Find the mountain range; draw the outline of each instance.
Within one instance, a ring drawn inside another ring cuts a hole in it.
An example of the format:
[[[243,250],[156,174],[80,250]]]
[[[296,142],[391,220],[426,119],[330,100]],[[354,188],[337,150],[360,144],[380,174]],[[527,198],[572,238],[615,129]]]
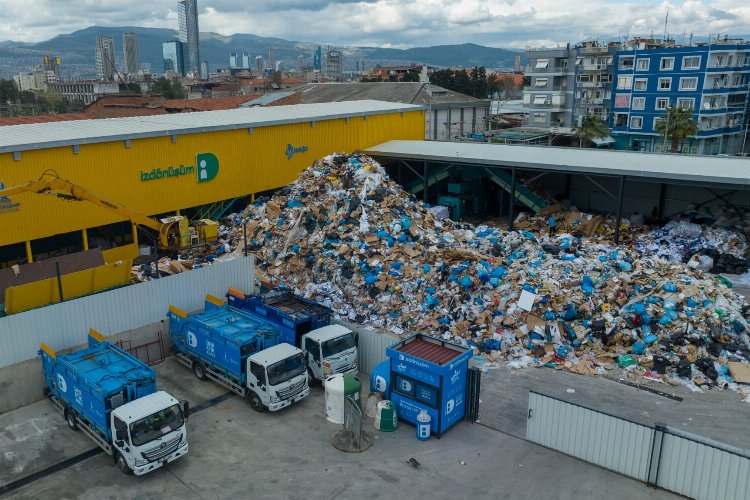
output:
[[[93,26],[38,43],[0,42],[0,60],[4,61],[0,69],[0,77],[8,78],[41,63],[41,58],[49,52],[62,58],[62,78],[87,78],[95,76],[94,53],[96,36],[112,36],[115,41],[116,67],[123,68],[122,33],[131,32],[137,34],[140,63],[149,65],[153,74],[163,73],[162,42],[177,40],[177,31],[163,28],[123,27],[107,27]],[[336,47],[343,54],[342,67],[344,71],[355,69],[358,61],[368,69],[377,65],[383,66],[421,64],[440,67],[462,67],[484,66],[488,68],[513,67],[515,56],[520,54],[525,60],[523,52],[470,44],[463,44],[401,49],[366,47]],[[229,66],[230,52],[250,52],[251,67],[255,66],[255,56],[262,56],[267,62],[269,55],[269,48],[273,47],[276,61],[283,61],[287,69],[295,67],[298,56],[302,56],[306,64],[312,64],[312,55],[317,43],[292,41],[248,34],[235,34],[228,36],[212,33],[200,33],[201,58],[208,62],[210,71]],[[324,54],[327,47],[323,46]]]

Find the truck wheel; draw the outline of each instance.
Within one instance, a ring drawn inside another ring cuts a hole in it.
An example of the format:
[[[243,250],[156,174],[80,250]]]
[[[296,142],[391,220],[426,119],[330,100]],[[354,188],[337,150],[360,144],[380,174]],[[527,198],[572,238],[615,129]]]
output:
[[[76,419],[75,414],[72,410],[68,410],[65,414],[65,417],[69,427],[73,430],[76,431],[78,430],[78,425]]]
[[[201,362],[196,360],[193,364],[192,368],[195,375],[199,380],[206,380],[206,370],[205,365]]]
[[[249,405],[256,411],[261,413],[267,410],[266,406],[263,404],[261,399],[256,393],[252,391],[247,391],[246,398]]]
[[[128,465],[122,454],[118,453],[117,452],[116,463],[117,465],[120,470],[123,474],[128,475],[132,474],[132,470]]]
[[[321,381],[320,381],[314,377],[312,370],[309,368],[307,369],[308,375],[308,385],[311,387],[316,386],[321,384]]]

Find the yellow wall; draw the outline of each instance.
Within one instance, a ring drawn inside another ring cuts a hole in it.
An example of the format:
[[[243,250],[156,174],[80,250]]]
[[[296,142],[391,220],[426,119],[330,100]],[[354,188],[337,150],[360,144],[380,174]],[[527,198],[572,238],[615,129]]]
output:
[[[176,143],[172,143],[170,136],[131,140],[131,148],[126,148],[124,141],[80,145],[80,153],[74,154],[71,146],[21,152],[21,160],[15,161],[10,153],[0,154],[0,179],[9,187],[37,178],[47,169],[54,169],[60,176],[132,209],[150,215],[169,212],[283,186],[294,180],[303,169],[311,165],[314,160],[335,152],[348,153],[394,139],[419,140],[424,138],[424,110],[364,117],[319,121],[312,126],[309,122],[255,128],[251,133],[246,129],[178,135]],[[124,220],[114,213],[86,202],[71,202],[32,193],[13,195],[12,201],[21,204],[16,212],[0,212],[0,246],[108,224]],[[195,166],[195,155],[204,152],[216,154],[220,165],[219,173],[212,181],[197,183],[196,174],[142,182],[139,173],[182,164]],[[309,147],[306,152],[295,154],[291,160],[285,156],[287,144]]]
[[[111,288],[128,285],[132,266],[132,259],[127,259],[116,263],[108,264],[61,276],[63,292],[63,297],[68,300]],[[57,278],[50,278],[22,285],[6,288],[5,293],[5,313],[12,314],[59,302],[59,287]]]

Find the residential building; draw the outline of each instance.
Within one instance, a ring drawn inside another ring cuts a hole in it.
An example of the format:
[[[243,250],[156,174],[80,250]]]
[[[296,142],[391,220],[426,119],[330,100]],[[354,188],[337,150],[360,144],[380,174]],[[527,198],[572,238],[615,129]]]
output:
[[[201,63],[199,43],[199,28],[198,21],[197,0],[180,0],[178,4],[179,41],[185,44],[187,53],[185,59],[186,72],[192,72],[195,76],[201,71]],[[201,75],[202,78],[207,78],[207,75]]]
[[[186,76],[184,56],[185,54],[184,44],[179,41],[170,41],[162,43],[164,66],[164,70],[165,74],[172,73],[179,76]]]
[[[601,44],[595,41],[589,41],[576,48],[575,75],[575,91],[573,97],[573,122],[575,126],[580,127],[584,116],[589,115],[595,116],[606,122],[609,118],[609,112],[611,108],[611,97],[614,55],[620,44]]]
[[[243,69],[249,70],[250,68],[250,56],[249,52],[245,51],[242,53],[241,66],[239,66]]]
[[[260,56],[256,56],[255,63],[255,68],[259,76],[264,74],[265,67],[265,63],[262,56],[258,55]]]
[[[139,58],[137,37],[135,33],[123,33],[122,37],[124,60],[124,66],[125,72],[129,75],[136,75],[139,70]]]
[[[577,49],[569,45],[564,48],[542,49],[531,50],[527,52],[528,67],[525,75],[530,81],[530,86],[524,89],[523,101],[528,110],[528,126],[538,128],[553,128],[560,132],[571,131],[575,123],[573,116],[574,93],[575,95]]]
[[[659,152],[671,150],[671,141],[656,131],[657,120],[668,119],[668,108],[672,106],[692,110],[694,119],[699,127],[698,133],[678,146],[681,152],[691,154],[735,154],[741,151],[747,129],[748,97],[750,90],[750,43],[740,40],[723,39],[689,46],[645,46],[641,44],[631,44],[615,54],[615,65],[613,99],[614,104],[610,124],[617,149]]]
[[[97,77],[99,80],[112,81],[115,71],[115,62],[114,39],[110,36],[96,36],[95,58],[95,62]]]

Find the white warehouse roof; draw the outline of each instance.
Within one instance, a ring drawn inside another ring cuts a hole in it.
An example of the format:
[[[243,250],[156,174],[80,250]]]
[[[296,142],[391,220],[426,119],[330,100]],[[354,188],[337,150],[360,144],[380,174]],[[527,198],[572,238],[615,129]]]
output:
[[[512,167],[534,170],[595,175],[624,176],[629,179],[656,182],[668,182],[730,186],[734,189],[750,189],[750,158],[707,156],[691,156],[679,154],[667,154],[557,147],[453,142],[393,140],[364,150],[366,154],[381,158],[424,160],[436,162],[494,167]]]
[[[310,121],[329,120],[350,117],[384,114],[425,109],[420,106],[371,100],[358,101],[266,107],[131,117],[69,121],[5,126],[0,128],[0,152],[10,152],[131,139],[269,126]]]

